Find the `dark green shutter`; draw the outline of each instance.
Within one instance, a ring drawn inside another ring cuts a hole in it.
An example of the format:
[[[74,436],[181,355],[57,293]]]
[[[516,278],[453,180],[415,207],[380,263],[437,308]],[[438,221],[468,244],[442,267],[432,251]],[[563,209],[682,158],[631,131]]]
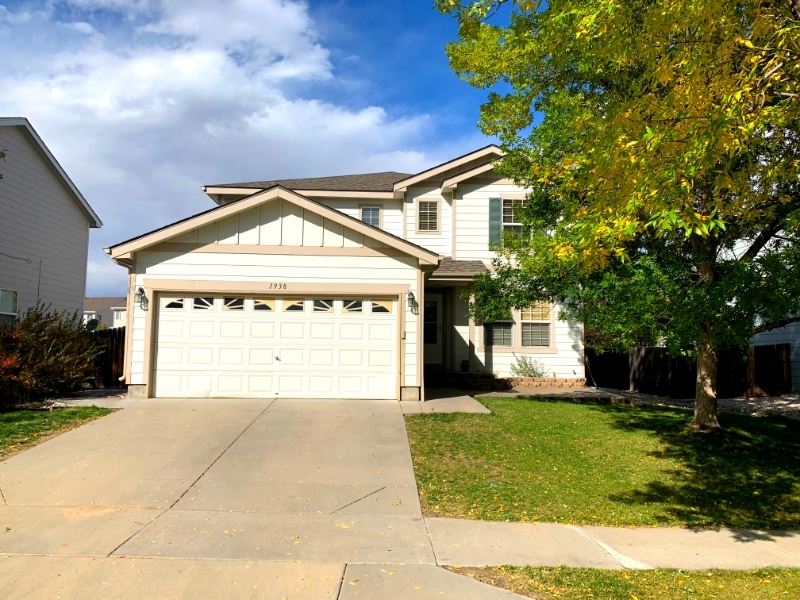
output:
[[[502,242],[502,198],[489,198],[489,243],[490,247],[494,247]]]

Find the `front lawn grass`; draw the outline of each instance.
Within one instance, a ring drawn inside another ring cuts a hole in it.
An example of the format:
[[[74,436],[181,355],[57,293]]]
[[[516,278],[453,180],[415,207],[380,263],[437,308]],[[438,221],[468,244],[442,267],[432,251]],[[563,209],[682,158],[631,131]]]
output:
[[[684,571],[663,569],[642,571],[613,571],[594,569],[570,568],[499,567],[479,569],[465,568],[451,570],[487,583],[539,600],[633,600],[767,600],[800,598],[800,569],[762,569],[751,571]]]
[[[720,434],[701,434],[688,429],[689,412],[653,407],[623,407],[562,401],[480,398],[493,415],[435,414],[409,416],[406,421],[423,509],[426,515],[501,521],[532,521],[623,526],[722,526],[759,529],[800,529],[800,423],[784,419],[720,416],[725,432]]]
[[[87,422],[111,413],[111,409],[94,407],[76,407],[43,411],[21,410],[0,412],[0,460],[4,460],[17,453],[48,439],[56,434],[75,428]]]

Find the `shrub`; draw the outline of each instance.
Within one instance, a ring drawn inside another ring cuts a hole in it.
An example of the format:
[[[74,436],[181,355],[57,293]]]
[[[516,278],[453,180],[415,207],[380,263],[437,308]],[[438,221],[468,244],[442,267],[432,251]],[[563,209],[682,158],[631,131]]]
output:
[[[81,388],[90,378],[95,358],[103,351],[85,328],[79,313],[58,312],[52,311],[50,305],[37,304],[26,311],[18,321],[14,329],[0,331],[0,404],[9,405],[14,403],[67,394]]]
[[[543,363],[526,355],[520,357],[515,354],[514,355],[516,362],[511,365],[510,368],[512,375],[519,377],[544,377],[547,369]]]

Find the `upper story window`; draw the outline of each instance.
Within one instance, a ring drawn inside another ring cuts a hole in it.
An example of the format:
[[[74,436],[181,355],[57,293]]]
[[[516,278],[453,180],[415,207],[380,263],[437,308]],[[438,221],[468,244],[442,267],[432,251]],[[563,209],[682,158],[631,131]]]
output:
[[[418,232],[439,233],[439,208],[440,202],[436,201],[430,201],[418,200],[417,229]]]
[[[361,221],[369,225],[380,228],[381,226],[381,208],[377,206],[364,206],[360,208],[360,217]]]
[[[502,225],[504,231],[511,231],[518,235],[523,234],[523,226],[520,220],[520,213],[526,204],[526,199],[502,199]]]

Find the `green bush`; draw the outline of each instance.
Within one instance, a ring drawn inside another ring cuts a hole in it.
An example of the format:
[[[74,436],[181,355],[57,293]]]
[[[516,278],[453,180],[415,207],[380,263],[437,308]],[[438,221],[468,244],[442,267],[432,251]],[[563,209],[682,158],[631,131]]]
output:
[[[86,330],[78,313],[58,312],[52,311],[50,305],[37,304],[26,311],[13,329],[0,331],[0,405],[7,405],[44,398],[61,396],[80,389],[84,383],[90,380],[94,361],[102,351],[101,347]]]
[[[518,377],[544,377],[547,369],[543,363],[527,355],[520,356],[514,355],[516,362],[511,365],[510,368],[512,375]]]

